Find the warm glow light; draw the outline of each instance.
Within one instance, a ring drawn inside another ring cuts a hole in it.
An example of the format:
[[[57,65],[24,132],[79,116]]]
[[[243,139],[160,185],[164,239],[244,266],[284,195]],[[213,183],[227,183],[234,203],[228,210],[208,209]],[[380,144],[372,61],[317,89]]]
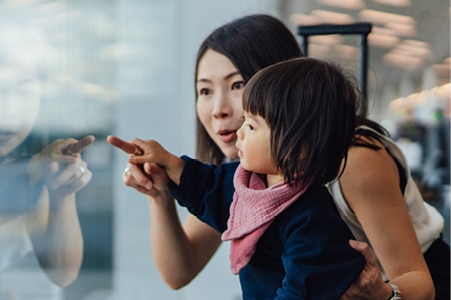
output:
[[[385,54],[382,59],[385,64],[404,69],[409,70],[418,70],[422,68],[424,64],[424,60],[420,58],[405,55],[391,52],[390,52],[386,54]]]
[[[316,16],[320,19],[322,23],[331,24],[348,24],[353,23],[356,21],[355,20],[351,15],[347,14],[339,13],[323,10],[315,10],[311,12],[311,15]]]
[[[400,41],[398,37],[390,35],[386,35],[375,33],[370,33],[368,36],[368,41],[369,45],[382,48],[390,49],[397,45]]]
[[[320,18],[316,16],[307,15],[303,14],[293,14],[290,16],[290,20],[293,24],[300,25],[308,26],[313,25],[318,25],[322,22]]]
[[[421,58],[426,59],[430,59],[432,56],[432,52],[429,46],[429,44],[424,42],[411,40],[405,40],[400,44],[396,46],[393,50],[393,52],[405,55],[418,57]]]
[[[309,40],[311,44],[319,44],[332,46],[340,44],[342,42],[342,38],[340,35],[336,34],[332,35],[316,36],[311,36]]]
[[[411,4],[410,0],[373,0],[373,2],[381,4],[393,6],[400,7],[406,7],[411,6]]]
[[[339,7],[341,8],[353,10],[361,9],[365,8],[365,4],[364,1],[360,0],[342,0],[338,1],[334,0],[317,0],[316,2],[321,5]]]
[[[391,29],[385,28],[386,27],[373,26],[372,29],[372,33],[374,33],[382,35],[387,35],[396,36],[397,34],[397,32]]]
[[[414,25],[416,24],[415,20],[411,17],[397,14],[384,12],[373,10],[366,9],[359,12],[359,18],[360,20],[374,23],[379,24],[384,24],[390,22],[409,24]]]
[[[369,45],[382,48],[390,49],[402,41],[396,36],[396,32],[393,30],[381,27],[375,26],[373,26],[372,31],[368,36],[368,41]]]
[[[413,37],[417,35],[417,31],[416,26],[415,24],[406,23],[394,22],[389,22],[385,23],[386,28],[390,29],[396,32],[398,36],[409,37]]]

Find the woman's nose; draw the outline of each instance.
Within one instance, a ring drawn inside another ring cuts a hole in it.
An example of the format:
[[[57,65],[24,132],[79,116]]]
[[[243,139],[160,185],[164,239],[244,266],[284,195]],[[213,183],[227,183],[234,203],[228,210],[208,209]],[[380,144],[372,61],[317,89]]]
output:
[[[221,93],[216,96],[214,100],[214,105],[212,113],[214,118],[226,118],[232,115],[233,111],[232,105],[231,104],[227,96]]]

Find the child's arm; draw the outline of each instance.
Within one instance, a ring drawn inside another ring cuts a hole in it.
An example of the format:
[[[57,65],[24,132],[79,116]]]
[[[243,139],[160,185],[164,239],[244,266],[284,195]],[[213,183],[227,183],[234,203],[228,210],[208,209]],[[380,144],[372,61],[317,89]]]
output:
[[[165,169],[169,177],[177,186],[180,182],[180,177],[183,171],[184,163],[182,159],[166,150],[165,148],[160,145],[157,141],[151,140],[144,141],[139,139],[135,139],[131,142],[139,147],[144,153],[138,155],[132,154],[129,159],[129,163],[136,164],[154,163]]]
[[[129,163],[137,165],[143,165],[147,163],[154,163],[165,169],[169,177],[174,183],[178,185],[180,181],[180,177],[183,169],[184,164],[183,160],[169,152],[157,142],[153,140],[143,141],[145,140],[135,139],[130,143],[122,140],[115,136],[108,136],[107,141],[112,145],[129,154],[130,154]]]

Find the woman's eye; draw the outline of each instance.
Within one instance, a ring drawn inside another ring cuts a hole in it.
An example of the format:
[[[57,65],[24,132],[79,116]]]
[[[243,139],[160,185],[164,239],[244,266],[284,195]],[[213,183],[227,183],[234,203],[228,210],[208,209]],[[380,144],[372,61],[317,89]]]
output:
[[[198,93],[200,95],[208,95],[210,94],[210,90],[205,88],[203,88],[199,90]]]
[[[250,131],[251,129],[251,131],[254,130],[254,126],[250,125],[252,124],[247,124],[247,125]]]
[[[232,90],[238,90],[244,88],[245,84],[244,81],[238,81],[240,82],[236,82],[232,84]]]

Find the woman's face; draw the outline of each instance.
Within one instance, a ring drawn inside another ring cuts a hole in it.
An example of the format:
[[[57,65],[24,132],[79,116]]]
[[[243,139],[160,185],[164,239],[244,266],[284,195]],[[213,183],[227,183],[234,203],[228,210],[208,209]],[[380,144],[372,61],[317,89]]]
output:
[[[37,85],[37,81],[34,74],[34,71],[25,65],[2,64],[0,66],[0,157],[7,155],[20,145],[30,133],[34,125],[39,112],[40,102]]]
[[[226,157],[233,159],[237,158],[237,151],[235,144],[237,138],[236,132],[241,126],[243,122],[242,95],[245,83],[243,78],[237,69],[227,57],[213,50],[208,49],[200,60],[198,65],[196,86],[197,98],[197,113],[200,121],[213,141],[215,142]]]

